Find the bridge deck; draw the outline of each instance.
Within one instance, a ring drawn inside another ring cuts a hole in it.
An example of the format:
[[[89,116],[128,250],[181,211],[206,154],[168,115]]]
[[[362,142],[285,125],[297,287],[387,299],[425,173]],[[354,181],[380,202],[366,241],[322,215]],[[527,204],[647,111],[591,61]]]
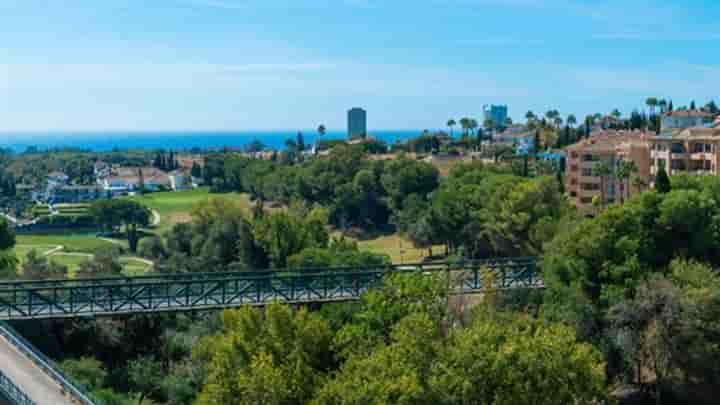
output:
[[[38,405],[52,404],[63,405],[73,405],[72,400],[64,395],[60,386],[43,371],[39,368],[4,337],[0,335],[0,366],[4,374],[31,399]]]
[[[334,268],[252,272],[156,274],[137,277],[118,277],[87,279],[0,282],[0,320],[55,318],[192,310],[265,305],[272,302],[280,302],[289,304],[330,302],[357,299],[368,290],[379,286],[388,274],[417,274],[425,276],[437,275],[445,279],[451,294],[462,294],[491,289],[542,288],[543,282],[536,272],[534,259],[510,258],[475,262],[451,263],[442,262],[395,266],[390,265],[367,268]]]

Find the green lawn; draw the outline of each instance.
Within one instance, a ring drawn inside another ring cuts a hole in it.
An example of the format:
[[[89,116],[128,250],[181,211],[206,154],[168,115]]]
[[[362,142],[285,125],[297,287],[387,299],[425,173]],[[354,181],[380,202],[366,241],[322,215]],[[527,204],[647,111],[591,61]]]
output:
[[[157,231],[162,232],[170,228],[175,224],[190,221],[190,213],[193,207],[199,203],[213,197],[229,198],[237,201],[245,208],[249,210],[251,206],[249,195],[236,193],[222,194],[210,194],[207,188],[197,188],[199,189],[175,192],[166,192],[152,193],[141,196],[129,197],[132,199],[142,203],[149,208],[158,212],[161,217],[161,221]]]
[[[52,262],[66,266],[68,268],[69,276],[72,277],[81,264],[91,258],[88,256],[72,255],[52,254],[49,258]]]
[[[135,276],[142,275],[146,273],[151,270],[151,266],[150,266],[142,261],[129,257],[121,257],[120,261],[124,268],[123,273],[128,276]]]
[[[81,235],[47,234],[45,235],[17,235],[17,245],[21,248],[26,245],[31,245],[50,246],[54,247],[60,245],[65,247],[65,251],[68,252],[94,253],[97,249],[106,248],[113,246],[110,242],[104,241],[97,238],[93,235]]]
[[[75,273],[81,264],[93,257],[89,254],[77,253],[65,254],[61,252],[50,254],[49,258],[52,262],[66,266],[69,272],[69,277],[74,277]],[[148,264],[135,257],[123,256],[119,260],[123,267],[123,274],[130,276],[142,275],[146,273],[152,268]],[[34,249],[39,253],[47,252],[55,247],[53,246],[22,246],[15,246],[15,252],[20,261],[21,266],[28,252]]]
[[[25,259],[27,255],[31,250],[35,250],[39,253],[47,252],[57,246],[45,245],[30,246],[24,245],[20,246],[15,246],[14,251],[21,264]]]
[[[420,249],[414,248],[411,242],[396,234],[384,235],[371,239],[358,241],[359,248],[365,251],[369,251],[374,253],[385,254],[389,256],[394,264],[410,263],[419,262],[429,255],[428,249]],[[432,249],[436,253],[441,252],[441,247],[437,246]]]

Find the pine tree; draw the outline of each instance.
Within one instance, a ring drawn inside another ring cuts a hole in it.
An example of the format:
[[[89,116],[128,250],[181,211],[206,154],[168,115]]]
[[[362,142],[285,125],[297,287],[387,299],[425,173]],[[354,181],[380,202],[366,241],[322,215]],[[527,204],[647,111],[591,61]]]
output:
[[[202,169],[197,162],[193,162],[193,164],[191,170],[191,176],[195,178],[202,178]]]
[[[304,138],[302,132],[298,132],[296,141],[297,149],[299,152],[303,152],[305,149]]]
[[[694,100],[692,100],[690,104],[690,110],[696,110],[696,105]]]
[[[671,187],[670,180],[664,168],[665,167],[660,167],[657,173],[655,184],[655,188],[657,192],[662,193],[667,193],[671,191]]]

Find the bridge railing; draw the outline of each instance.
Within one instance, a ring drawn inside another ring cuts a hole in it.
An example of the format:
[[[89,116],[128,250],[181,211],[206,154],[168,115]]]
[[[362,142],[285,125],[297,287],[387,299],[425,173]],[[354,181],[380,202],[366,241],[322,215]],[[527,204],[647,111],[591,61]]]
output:
[[[0,390],[9,401],[14,405],[37,405],[34,401],[29,398],[26,393],[21,390],[15,383],[0,370]]]
[[[323,302],[356,299],[364,292],[381,284],[384,277],[391,273],[447,274],[451,293],[469,293],[485,289],[530,288],[542,287],[541,281],[535,273],[535,263],[530,259],[521,258],[490,261],[443,262],[357,268],[347,267],[256,272],[235,272],[164,274],[139,277],[115,277],[111,278],[0,283],[0,319],[10,320],[15,319],[51,318],[216,308],[250,305],[263,305],[275,301],[291,303]]]
[[[518,257],[475,260],[461,260],[453,262],[425,262],[368,266],[348,266],[253,270],[214,272],[166,273],[156,273],[132,277],[118,276],[66,279],[26,280],[0,281],[0,290],[38,288],[53,286],[89,286],[118,285],[119,283],[136,284],[206,280],[224,279],[229,277],[262,278],[285,276],[304,276],[321,273],[383,272],[406,271],[410,270],[425,271],[433,271],[464,268],[480,268],[485,267],[496,268],[506,266],[534,266],[537,258],[529,257]]]
[[[36,348],[13,328],[5,322],[0,322],[0,334],[31,361],[48,376],[59,385],[59,387],[77,403],[84,405],[102,405],[102,403],[96,399],[83,387],[79,384],[75,383],[68,377],[56,366],[52,360],[48,358]]]

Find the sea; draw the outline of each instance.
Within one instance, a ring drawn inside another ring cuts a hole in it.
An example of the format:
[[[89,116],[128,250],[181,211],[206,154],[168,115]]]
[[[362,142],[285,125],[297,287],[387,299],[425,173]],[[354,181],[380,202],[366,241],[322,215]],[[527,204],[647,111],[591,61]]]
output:
[[[285,148],[285,142],[289,139],[296,140],[298,132],[302,133],[305,144],[313,144],[320,134],[313,130],[299,131],[295,130],[279,130],[275,131],[250,131],[196,132],[174,131],[96,132],[0,132],[0,148],[9,148],[18,154],[32,147],[42,151],[59,148],[75,148],[97,152],[106,152],[116,150],[155,150],[159,149],[183,151],[197,148],[205,150],[228,148],[239,149],[256,141],[260,142],[267,148],[280,150]],[[423,130],[379,130],[370,132],[370,136],[391,144],[418,136]],[[346,139],[347,135],[344,131],[327,131],[322,139],[333,140]]]

